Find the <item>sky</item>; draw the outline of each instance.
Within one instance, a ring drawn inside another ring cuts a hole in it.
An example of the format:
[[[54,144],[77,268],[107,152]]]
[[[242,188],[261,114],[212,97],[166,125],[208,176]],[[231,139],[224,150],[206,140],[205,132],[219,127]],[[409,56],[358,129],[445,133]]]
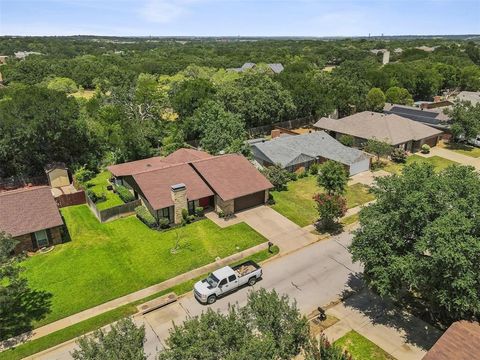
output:
[[[463,34],[480,34],[480,0],[327,0],[142,0],[0,0],[0,35],[95,35],[128,36],[337,36],[420,35]]]

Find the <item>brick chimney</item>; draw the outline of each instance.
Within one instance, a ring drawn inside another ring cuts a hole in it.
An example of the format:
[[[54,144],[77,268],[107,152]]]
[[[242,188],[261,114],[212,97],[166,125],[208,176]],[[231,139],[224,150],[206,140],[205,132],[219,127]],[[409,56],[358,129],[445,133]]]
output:
[[[434,96],[434,103],[437,103],[442,101],[441,96],[436,95],[438,96]]]
[[[281,133],[281,130],[279,129],[275,129],[271,131],[271,139],[273,139],[279,137],[280,137]]]
[[[181,223],[182,219],[183,219],[182,214],[182,209],[188,209],[188,203],[186,191],[186,184],[181,183],[171,186],[171,192],[172,200],[174,204],[174,223],[177,224]]]

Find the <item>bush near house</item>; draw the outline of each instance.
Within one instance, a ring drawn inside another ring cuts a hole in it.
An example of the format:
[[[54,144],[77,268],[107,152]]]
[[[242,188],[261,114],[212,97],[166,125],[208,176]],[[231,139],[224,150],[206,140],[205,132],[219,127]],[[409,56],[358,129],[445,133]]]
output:
[[[195,213],[197,217],[202,217],[204,214],[204,208],[202,207],[196,207],[195,209]]]
[[[170,227],[170,223],[169,219],[165,218],[161,218],[159,221],[159,227],[162,229],[166,229]]]
[[[123,202],[127,203],[132,201],[135,200],[135,196],[124,186],[120,185],[119,184],[116,188],[117,193],[122,200]]]
[[[157,226],[157,224],[156,220],[148,210],[145,206],[139,206],[135,208],[135,212],[138,218],[145,224],[151,228],[153,228]]]
[[[390,153],[391,160],[397,163],[405,163],[407,158],[407,154],[405,150],[400,148],[394,148],[392,151],[391,155]]]
[[[423,144],[421,148],[421,152],[425,154],[428,154],[430,151],[430,146],[426,144]]]

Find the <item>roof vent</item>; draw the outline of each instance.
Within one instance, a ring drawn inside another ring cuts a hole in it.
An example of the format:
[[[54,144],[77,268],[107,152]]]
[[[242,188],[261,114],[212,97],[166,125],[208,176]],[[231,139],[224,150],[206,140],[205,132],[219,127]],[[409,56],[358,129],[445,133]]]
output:
[[[178,191],[184,190],[186,189],[186,185],[183,183],[178,183],[180,184],[176,184],[171,186],[171,190],[175,192]]]
[[[149,167],[153,166],[149,163],[145,165],[147,166],[145,167]]]

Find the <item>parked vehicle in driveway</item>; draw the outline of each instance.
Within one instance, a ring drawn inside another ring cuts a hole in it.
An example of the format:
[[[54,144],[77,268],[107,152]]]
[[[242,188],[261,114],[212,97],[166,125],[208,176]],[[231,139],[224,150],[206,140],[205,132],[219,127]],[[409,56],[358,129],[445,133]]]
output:
[[[217,270],[210,274],[207,278],[197,282],[194,286],[194,294],[197,300],[201,302],[201,303],[212,304],[220,297],[225,295],[237,289],[242,286],[247,284],[253,286],[262,275],[262,270],[260,266],[253,261],[248,261],[233,267],[227,266]]]

